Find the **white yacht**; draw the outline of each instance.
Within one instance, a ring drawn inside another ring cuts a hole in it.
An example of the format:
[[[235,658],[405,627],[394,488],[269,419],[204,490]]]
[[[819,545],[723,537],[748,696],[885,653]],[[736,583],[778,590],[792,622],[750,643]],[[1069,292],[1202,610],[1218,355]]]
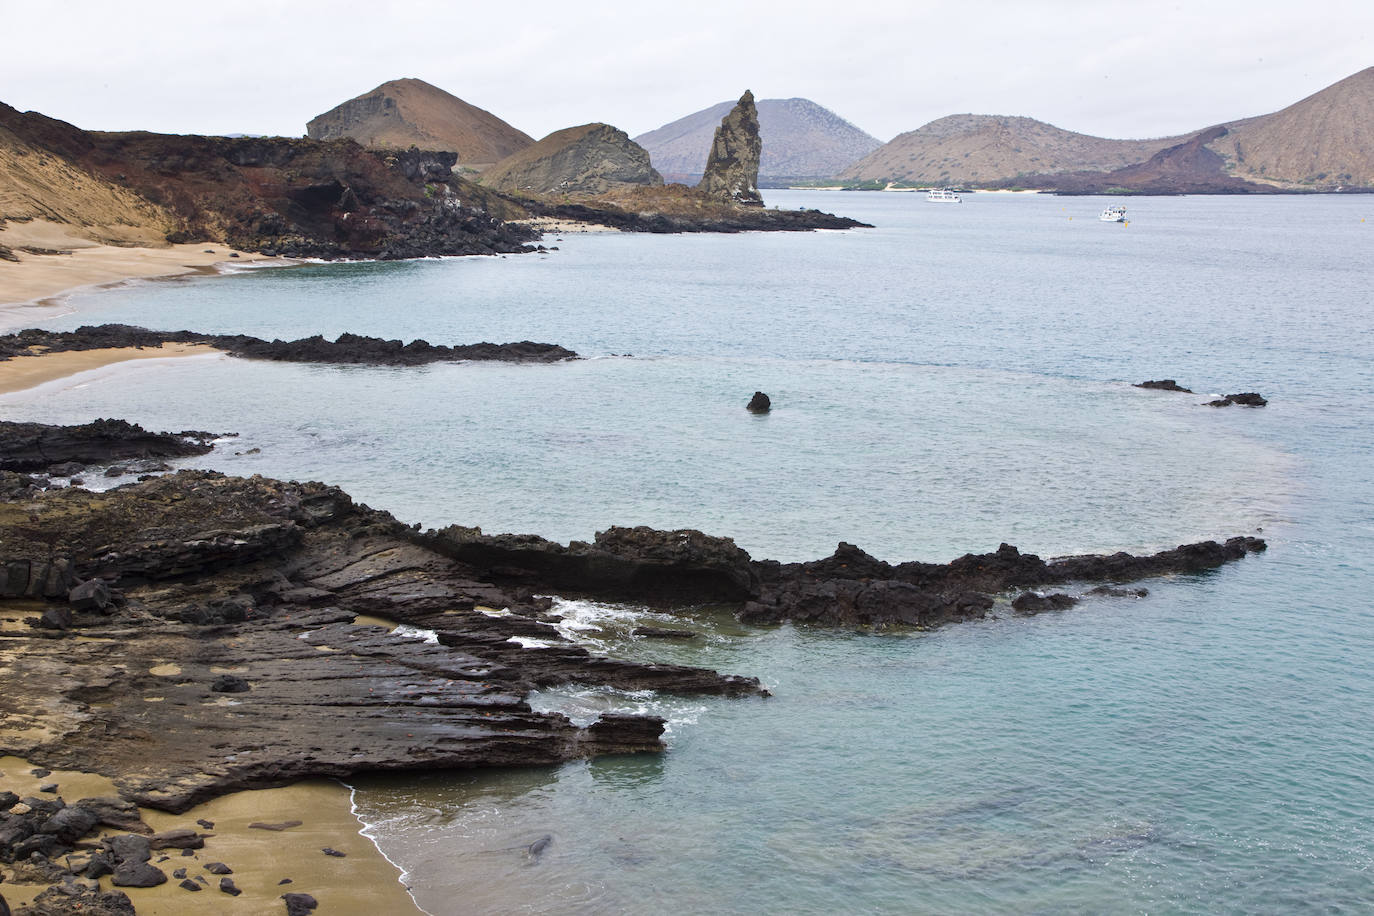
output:
[[[948,188],[933,188],[928,191],[927,200],[937,202],[961,202],[961,197]]]
[[[1114,222],[1126,222],[1126,208],[1122,205],[1108,205],[1101,214],[1099,218],[1101,221]]]

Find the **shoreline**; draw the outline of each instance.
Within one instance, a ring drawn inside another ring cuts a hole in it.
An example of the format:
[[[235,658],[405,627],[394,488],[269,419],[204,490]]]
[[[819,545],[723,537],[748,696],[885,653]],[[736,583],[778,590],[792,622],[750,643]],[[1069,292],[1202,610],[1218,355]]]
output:
[[[168,359],[224,353],[205,344],[165,343],[157,347],[130,347],[39,353],[0,360],[0,396],[9,395],[118,364],[137,360]]]
[[[240,251],[216,242],[185,243],[160,247],[125,247],[93,242],[73,234],[72,227],[40,220],[27,223],[10,222],[0,227],[0,244],[12,249],[17,261],[0,260],[0,330],[17,330],[27,322],[54,317],[50,311],[64,298],[84,290],[104,288],[128,281],[218,273],[230,264],[260,264],[265,261],[293,262]]]
[[[281,911],[283,893],[307,893],[319,900],[321,911],[344,916],[370,916],[377,913],[423,913],[401,882],[403,871],[384,856],[356,814],[351,786],[333,779],[309,779],[279,788],[238,792],[207,801],[180,815],[140,807],[141,819],[157,833],[187,827],[205,835],[205,846],[186,855],[178,848],[155,852],[153,864],[168,874],[167,883],[151,888],[113,888],[108,877],[100,879],[101,891],[117,890],[127,893],[140,916],[176,916],[180,914],[251,914]],[[85,797],[118,795],[108,778],[80,771],[58,770],[40,779],[32,775],[29,761],[16,757],[0,757],[0,786],[24,797],[50,797],[38,793],[39,784],[57,782],[59,796],[71,803]],[[16,910],[49,884],[17,884],[7,879],[2,885],[9,906]],[[242,893],[234,897],[219,890],[219,876],[206,871],[205,865],[222,861],[232,869],[232,881]],[[208,883],[200,894],[183,889],[171,872],[186,867],[189,879],[201,875]],[[278,824],[301,820],[301,825],[277,831],[249,827],[252,823]],[[122,835],[125,831],[102,828],[98,836]],[[321,851],[326,847],[345,854],[334,857]]]

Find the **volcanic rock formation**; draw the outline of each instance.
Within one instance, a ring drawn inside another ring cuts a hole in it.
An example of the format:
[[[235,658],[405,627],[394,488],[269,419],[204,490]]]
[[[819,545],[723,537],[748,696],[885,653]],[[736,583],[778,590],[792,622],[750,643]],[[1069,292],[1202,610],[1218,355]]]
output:
[[[312,119],[307,126],[308,137],[323,140],[350,138],[365,146],[398,149],[412,147],[456,152],[461,165],[479,170],[533,144],[533,139],[491,113],[468,103],[419,79],[408,78],[387,82]]]
[[[806,98],[757,100],[757,108],[762,144],[758,179],[761,186],[785,185],[795,181],[832,178],[856,161],[881,146],[881,142],[833,112]],[[670,181],[694,184],[699,181],[717,126],[736,104],[729,100],[683,117],[634,139],[648,151],[656,168]]]
[[[698,187],[710,196],[739,205],[763,207],[763,202],[757,187],[760,157],[762,146],[757,112],[752,92],[747,89],[738,102],[717,128],[712,146]]]
[[[605,123],[593,123],[558,131],[507,158],[483,173],[480,183],[501,191],[520,195],[539,194],[601,194],[621,186],[657,186],[663,184],[663,178],[651,167],[649,154],[624,132]]]

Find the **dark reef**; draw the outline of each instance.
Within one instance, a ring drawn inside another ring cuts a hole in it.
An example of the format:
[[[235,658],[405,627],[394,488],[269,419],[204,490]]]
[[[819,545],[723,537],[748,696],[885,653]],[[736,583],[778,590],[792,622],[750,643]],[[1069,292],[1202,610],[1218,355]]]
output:
[[[332,342],[319,335],[292,341],[267,340],[247,335],[207,334],[191,331],[155,331],[130,325],[107,324],[80,327],[74,331],[62,332],[28,329],[0,337],[0,360],[33,354],[35,347],[47,353],[125,347],[158,347],[165,343],[205,344],[228,352],[231,356],[286,362],[410,366],[436,362],[473,360],[517,362],[552,362],[578,358],[575,352],[554,344],[525,341],[499,344],[435,345],[418,339],[409,343],[344,333]]]

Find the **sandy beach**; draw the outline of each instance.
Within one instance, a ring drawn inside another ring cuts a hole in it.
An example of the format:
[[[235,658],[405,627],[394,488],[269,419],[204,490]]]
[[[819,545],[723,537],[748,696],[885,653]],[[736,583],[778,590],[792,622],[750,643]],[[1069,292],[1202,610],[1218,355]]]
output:
[[[213,270],[215,265],[228,261],[245,262],[267,260],[261,255],[238,252],[217,243],[197,243],[152,247],[126,247],[101,244],[81,238],[71,226],[40,220],[22,222],[10,221],[0,228],[0,244],[11,249],[19,262],[0,260],[0,306],[30,305],[84,287],[115,283],[123,280],[168,276]],[[44,310],[7,308],[0,313],[0,330],[40,318]],[[35,253],[25,248],[62,253]]]
[[[88,371],[127,361],[212,354],[220,351],[205,345],[195,344],[171,343],[156,347],[139,347],[113,348],[20,356],[0,361],[0,395],[28,389],[52,381]]]
[[[102,889],[124,890],[141,916],[175,916],[185,914],[253,914],[283,912],[282,893],[307,893],[319,900],[320,912],[357,916],[421,913],[399,882],[400,873],[359,830],[360,824],[352,812],[350,788],[334,780],[312,780],[277,789],[243,792],[212,800],[178,816],[142,808],[142,819],[156,832],[188,827],[207,835],[205,847],[185,857],[176,848],[154,853],[153,864],[169,875],[169,882],[154,888],[112,888],[108,877],[101,879]],[[69,804],[88,797],[117,795],[113,784],[103,776],[73,771],[54,771],[41,779],[32,775],[33,764],[16,757],[0,757],[0,787],[26,797],[37,795],[40,784],[58,783],[58,794]],[[7,881],[0,886],[11,909],[28,902],[47,886],[21,885]],[[223,863],[232,869],[231,879],[242,893],[236,897],[220,891],[220,877],[204,869],[210,863]],[[208,883],[202,892],[185,891],[171,872],[184,867],[188,878],[203,876]],[[282,824],[300,820],[300,825],[277,831],[249,827],[254,823]],[[345,856],[330,856],[321,851],[327,847]],[[197,824],[198,819],[214,823],[213,829]],[[100,835],[117,835],[119,831],[103,830]]]

